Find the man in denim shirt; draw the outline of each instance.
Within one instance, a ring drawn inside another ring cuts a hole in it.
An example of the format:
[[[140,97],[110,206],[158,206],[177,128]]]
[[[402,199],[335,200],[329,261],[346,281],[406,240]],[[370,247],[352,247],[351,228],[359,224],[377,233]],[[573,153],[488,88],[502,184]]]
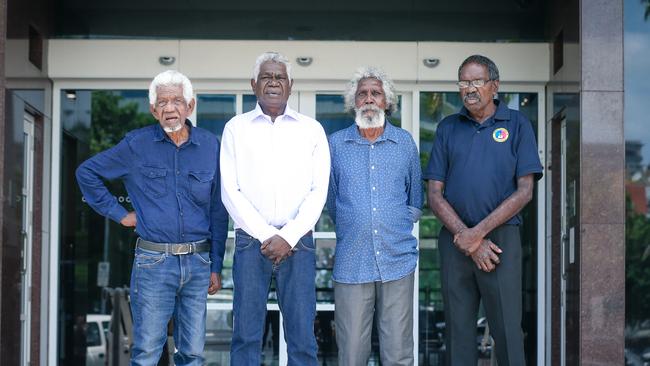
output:
[[[359,70],[349,84],[345,96],[346,109],[355,111],[355,124],[330,136],[331,172],[327,207],[336,227],[337,240],[333,276],[335,292],[335,322],[339,365],[352,366],[366,365],[370,354],[373,316],[377,318],[381,363],[385,365],[413,365],[413,307],[414,273],[418,257],[417,240],[412,234],[413,225],[420,217],[423,198],[419,157],[416,145],[410,134],[387,121],[385,115],[396,110],[397,99],[392,82],[381,70],[368,67]]]
[[[174,316],[175,365],[203,365],[207,293],[214,294],[221,288],[221,272],[227,232],[228,216],[220,198],[219,159],[220,144],[216,136],[202,129],[192,126],[187,118],[195,107],[191,82],[177,71],[166,71],[155,77],[149,88],[150,111],[159,123],[129,132],[117,145],[90,158],[77,168],[77,180],[86,201],[96,212],[128,227],[134,227],[138,235],[130,285],[130,298],[133,321],[133,345],[131,349],[131,365],[156,365],[167,337],[167,323]],[[136,212],[128,212],[107,189],[102,180],[122,179]]]

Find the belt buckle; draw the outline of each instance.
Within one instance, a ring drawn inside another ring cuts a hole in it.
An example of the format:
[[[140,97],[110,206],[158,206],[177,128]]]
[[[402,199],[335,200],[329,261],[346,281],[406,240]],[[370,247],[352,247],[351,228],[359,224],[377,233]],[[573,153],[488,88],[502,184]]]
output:
[[[176,246],[178,247],[176,248],[180,248],[174,251],[173,252],[174,255],[184,255],[192,253],[193,245],[191,244],[180,244]]]

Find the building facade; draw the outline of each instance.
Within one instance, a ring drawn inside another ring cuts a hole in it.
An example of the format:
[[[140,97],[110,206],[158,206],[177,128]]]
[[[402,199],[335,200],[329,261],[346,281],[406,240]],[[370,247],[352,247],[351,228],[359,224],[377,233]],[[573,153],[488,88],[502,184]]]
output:
[[[322,5],[290,3],[269,5],[261,2],[183,7],[164,1],[141,9],[124,1],[92,5],[71,1],[54,2],[2,0],[0,56],[0,115],[5,116],[0,132],[3,143],[0,173],[3,208],[0,215],[3,231],[0,247],[0,364],[66,365],[98,362],[93,347],[101,346],[101,326],[89,320],[108,311],[102,288],[127,286],[133,254],[134,233],[96,214],[84,203],[73,174],[80,162],[119,141],[126,131],[154,122],[148,111],[147,90],[151,78],[164,69],[176,69],[188,75],[194,84],[197,107],[191,121],[220,135],[228,118],[254,107],[255,99],[249,84],[254,58],[262,52],[275,49],[292,59],[295,83],[289,103],[293,108],[320,121],[328,134],[348,126],[353,120],[343,112],[342,90],[356,68],[368,64],[383,67],[396,82],[400,108],[391,121],[409,131],[419,146],[422,165],[426,164],[438,121],[462,106],[455,84],[458,66],[469,54],[480,53],[494,59],[501,71],[500,99],[527,115],[534,127],[546,176],[537,185],[534,198],[523,212],[523,323],[529,365],[621,364],[625,358],[643,363],[650,313],[645,307],[648,248],[644,230],[647,217],[645,138],[641,112],[631,121],[633,101],[647,91],[642,61],[650,50],[646,1],[497,1],[489,10],[477,0],[439,6],[421,1],[408,5],[379,1],[372,10],[343,2]],[[439,365],[445,358],[437,241],[440,224],[427,207],[415,231],[420,240],[420,257],[414,302],[416,355],[419,365]],[[317,318],[315,326],[322,364],[336,364],[331,274],[335,237],[329,216],[325,211],[314,229],[317,248]],[[224,289],[208,299],[208,334],[206,356],[208,363],[227,364],[231,329],[233,236],[230,232],[224,266]],[[265,365],[286,364],[280,311],[271,290],[264,348]],[[127,207],[130,199],[119,183],[110,188]],[[478,316],[477,335],[485,331],[485,318]],[[374,341],[372,362],[378,362]],[[481,355],[489,360],[489,346]],[[631,93],[627,85],[640,85]]]

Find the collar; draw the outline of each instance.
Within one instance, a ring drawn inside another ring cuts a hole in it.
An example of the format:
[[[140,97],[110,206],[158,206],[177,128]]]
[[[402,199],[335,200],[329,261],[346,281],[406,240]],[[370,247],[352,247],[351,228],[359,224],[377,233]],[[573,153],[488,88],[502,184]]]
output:
[[[373,144],[378,142],[387,140],[395,143],[399,143],[399,138],[397,128],[391,124],[389,119],[386,117],[384,126],[384,130],[380,136],[373,143]],[[347,129],[344,141],[351,141],[356,142],[362,144],[370,144],[370,142],[360,134],[359,128],[357,126],[355,122],[349,127]]]
[[[283,114],[276,117],[277,122],[278,118],[285,119],[284,117],[288,117],[294,120],[294,121],[298,121],[299,119],[297,112],[290,108],[290,107],[287,103]],[[270,121],[270,116],[266,115],[263,111],[258,103],[256,103],[256,107],[253,111],[253,121],[259,118],[263,118],[265,120]]]
[[[153,141],[161,141],[165,140],[171,141],[168,136],[164,131],[159,122],[154,129],[154,134]],[[188,141],[193,144],[200,145],[200,143],[195,133],[193,133],[193,128],[194,128],[189,119],[185,119],[185,123],[189,128],[189,136]]]
[[[487,125],[486,126],[494,123],[498,120],[511,120],[510,111],[506,104],[502,102],[498,99],[494,99],[493,101],[497,108],[493,116],[492,116],[487,120],[483,123]],[[472,117],[470,116],[468,111],[464,105],[460,110],[459,114],[469,121],[474,121]]]

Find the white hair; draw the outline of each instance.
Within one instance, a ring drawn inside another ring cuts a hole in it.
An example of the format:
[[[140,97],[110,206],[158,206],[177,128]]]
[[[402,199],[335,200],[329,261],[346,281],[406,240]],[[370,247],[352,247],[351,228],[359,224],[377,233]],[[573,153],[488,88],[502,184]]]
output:
[[[345,111],[351,111],[355,110],[355,98],[360,80],[373,78],[381,82],[386,99],[386,114],[389,115],[397,110],[397,98],[392,80],[390,80],[384,71],[379,68],[369,66],[365,66],[358,69],[348,84],[344,95],[345,105]]]
[[[157,75],[150,84],[149,91],[149,101],[150,105],[155,105],[157,98],[157,88],[161,86],[174,86],[181,85],[184,99],[188,105],[193,98],[193,88],[189,79],[183,74],[174,70],[167,70]]]
[[[253,80],[257,81],[260,71],[261,65],[266,62],[274,62],[283,64],[286,68],[287,75],[289,80],[292,80],[291,73],[291,64],[287,58],[281,54],[277,52],[266,52],[258,56],[253,72]]]

